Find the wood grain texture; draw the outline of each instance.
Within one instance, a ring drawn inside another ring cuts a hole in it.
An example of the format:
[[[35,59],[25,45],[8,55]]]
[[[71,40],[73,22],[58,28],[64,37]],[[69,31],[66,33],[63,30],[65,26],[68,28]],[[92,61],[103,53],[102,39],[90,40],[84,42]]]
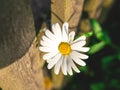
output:
[[[88,12],[89,17],[92,18],[96,18],[97,19],[100,15],[102,8],[101,10],[102,4],[104,0],[98,0],[100,1],[96,0],[87,0],[85,4],[84,11]]]
[[[31,9],[30,2],[29,0],[0,0],[0,13],[1,11],[0,18],[0,87],[4,90],[44,90],[44,79],[42,69],[43,63],[44,63],[39,54],[40,54],[38,47],[36,47],[35,33],[34,22]]]
[[[96,0],[86,0],[83,10],[83,11],[86,15],[85,17],[85,14],[81,20],[80,25],[81,32],[79,33],[86,33],[90,31],[91,31],[90,21],[89,20],[94,18],[95,19],[100,20],[98,21],[102,21],[106,15],[105,15],[107,12],[105,8],[104,7],[104,2],[109,2],[113,0],[98,0],[100,1]],[[106,3],[109,4],[111,3]]]
[[[30,5],[30,1],[28,0],[0,0],[0,68],[2,68],[12,63],[17,60],[17,59],[22,57],[28,50],[32,42],[35,37],[34,21],[33,20],[32,11]]]
[[[69,26],[73,29],[71,30],[76,30],[76,28],[78,25],[78,23],[80,19],[82,12],[84,0],[61,0],[63,1],[59,0],[52,0],[51,8],[52,12],[52,25],[53,23],[57,23],[57,22],[61,24],[61,26],[63,22],[69,22]],[[58,18],[59,17],[61,20],[63,21],[61,22]],[[58,17],[55,17],[57,16],[58,16]]]
[[[44,82],[42,69],[43,63],[44,62],[40,59],[39,52],[38,48],[36,48],[36,44],[34,43],[33,43],[30,48],[28,52],[21,58],[19,59],[15,62],[7,67],[0,70],[0,86],[1,86],[3,90],[44,90]]]

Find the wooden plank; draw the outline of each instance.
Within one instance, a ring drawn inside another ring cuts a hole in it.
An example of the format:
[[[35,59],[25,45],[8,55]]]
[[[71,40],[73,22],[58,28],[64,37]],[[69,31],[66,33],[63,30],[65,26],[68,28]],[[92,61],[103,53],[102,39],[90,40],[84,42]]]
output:
[[[0,0],[0,63],[0,68],[4,67],[12,63],[17,60],[17,59],[22,57],[28,50],[32,43],[35,37],[35,33],[34,24],[32,13],[29,0],[8,0]]]
[[[35,33],[33,16],[32,15],[32,11],[30,5],[30,0],[0,0],[0,13],[1,11],[0,18],[0,87],[4,90],[44,90],[44,82],[42,68],[44,62],[43,61],[40,57],[38,47],[36,47]]]
[[[29,50],[23,57],[19,59],[15,62],[7,67],[4,68],[0,70],[0,86],[1,86],[3,90],[44,90],[44,82],[42,68],[44,62],[40,59],[39,52],[38,48],[36,48],[36,44],[34,44],[36,43],[32,44]]]
[[[70,22],[69,23],[70,28],[71,26],[71,30],[76,30],[77,27],[80,20],[80,19],[82,12],[84,0],[61,0],[63,1],[59,0],[52,0],[51,8],[52,12],[52,25],[53,23],[57,23],[57,22],[61,24],[61,26],[63,22]],[[62,23],[59,19],[59,18],[63,21]]]
[[[85,4],[84,11],[88,12],[89,17],[92,18],[96,18],[97,19],[98,18],[100,14],[102,9],[100,8],[102,8],[102,4],[104,0],[98,0],[100,1],[96,0],[87,0]]]

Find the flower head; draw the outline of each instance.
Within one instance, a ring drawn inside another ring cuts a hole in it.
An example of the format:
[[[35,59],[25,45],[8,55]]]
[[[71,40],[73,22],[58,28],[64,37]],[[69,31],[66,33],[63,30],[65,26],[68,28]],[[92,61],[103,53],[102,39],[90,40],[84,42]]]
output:
[[[83,52],[87,52],[89,49],[89,47],[83,47],[86,43],[86,37],[84,36],[82,36],[78,38],[75,40],[74,41],[75,32],[73,31],[69,33],[68,30],[68,24],[69,23],[65,22],[62,27],[62,31],[59,24],[57,23],[52,25],[52,33],[50,30],[46,29],[45,31],[45,35],[43,35],[41,40],[40,42],[41,46],[38,48],[42,51],[47,53],[44,56],[43,54],[43,59],[47,61],[48,65],[48,69],[52,69],[50,68],[54,67],[54,71],[57,75],[58,73],[59,75],[60,67],[64,75],[68,75],[67,74],[71,75],[73,74],[72,70],[73,70],[78,73],[80,72],[76,65],[77,64],[81,66],[85,66],[87,64],[82,60],[84,59],[88,59],[88,56],[84,54],[81,53]]]

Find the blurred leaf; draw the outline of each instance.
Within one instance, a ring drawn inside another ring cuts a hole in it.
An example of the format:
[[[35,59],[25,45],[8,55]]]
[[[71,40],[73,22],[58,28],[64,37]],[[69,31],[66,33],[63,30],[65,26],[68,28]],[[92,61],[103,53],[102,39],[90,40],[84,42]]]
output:
[[[116,57],[116,55],[110,55],[112,56],[107,56],[102,59],[102,65],[104,69],[110,64],[108,63],[111,63]]]
[[[92,28],[94,32],[97,39],[102,40],[108,44],[111,44],[111,42],[110,38],[107,33],[102,31],[102,28],[97,20],[93,19],[91,19],[90,22]]]
[[[109,84],[110,86],[110,87],[114,88],[118,90],[120,90],[119,84],[120,84],[118,80],[116,79],[112,79]]]
[[[89,52],[87,53],[92,54],[93,54],[97,52],[103,48],[104,48],[104,47],[106,44],[106,42],[102,41],[98,43],[91,46]]]
[[[84,36],[89,37],[93,35],[93,32],[89,32],[82,35],[86,35]]]
[[[104,83],[100,82],[98,83],[96,83],[92,84],[90,88],[92,89],[90,90],[104,90],[105,86],[104,87]]]
[[[82,67],[79,67],[80,71],[84,72],[88,72],[88,67],[86,66]]]
[[[82,35],[79,35],[75,36],[75,39],[80,38],[78,37],[84,36],[89,37],[93,35],[93,32],[89,32]]]
[[[118,58],[119,61],[120,59],[120,55],[119,53],[117,58]]]
[[[91,27],[94,32],[97,39],[102,40],[103,34],[102,29],[100,25],[97,20],[93,19],[90,20]]]
[[[106,32],[103,32],[103,35],[102,40],[104,40],[107,44],[111,45],[112,43],[110,38]]]

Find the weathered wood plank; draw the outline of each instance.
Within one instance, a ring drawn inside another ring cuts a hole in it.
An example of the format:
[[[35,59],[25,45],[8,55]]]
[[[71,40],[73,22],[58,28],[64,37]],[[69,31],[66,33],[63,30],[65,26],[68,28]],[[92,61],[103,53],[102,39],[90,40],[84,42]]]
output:
[[[28,52],[20,59],[19,59],[15,62],[7,67],[4,68],[0,70],[0,86],[1,86],[3,90],[44,90],[44,82],[42,69],[43,63],[44,62],[40,59],[39,52],[38,48],[36,48],[35,42],[30,48]]]
[[[63,1],[59,0],[52,0],[51,8],[53,9],[51,9],[52,13],[52,25],[53,23],[57,23],[57,22],[61,24],[62,26],[62,22],[58,19],[60,18],[63,22],[69,22],[69,26],[71,27],[71,30],[76,30],[76,29],[78,25],[78,23],[80,19],[82,12],[84,0],[61,0]],[[57,16],[59,17],[56,17]]]
[[[4,90],[44,90],[44,82],[42,68],[43,62],[40,57],[38,47],[36,47],[35,38],[34,20],[33,19],[32,12],[29,0],[0,0],[0,87]]]
[[[32,11],[31,9],[29,0],[0,0],[0,68],[4,67],[10,64],[19,58],[21,58],[28,50],[32,42],[35,37],[34,21],[33,20]]]
[[[96,18],[97,19],[98,18],[100,14],[102,9],[101,10],[102,4],[104,0],[98,0],[100,1],[96,0],[87,0],[85,4],[84,11],[88,12],[89,17],[92,18]]]

